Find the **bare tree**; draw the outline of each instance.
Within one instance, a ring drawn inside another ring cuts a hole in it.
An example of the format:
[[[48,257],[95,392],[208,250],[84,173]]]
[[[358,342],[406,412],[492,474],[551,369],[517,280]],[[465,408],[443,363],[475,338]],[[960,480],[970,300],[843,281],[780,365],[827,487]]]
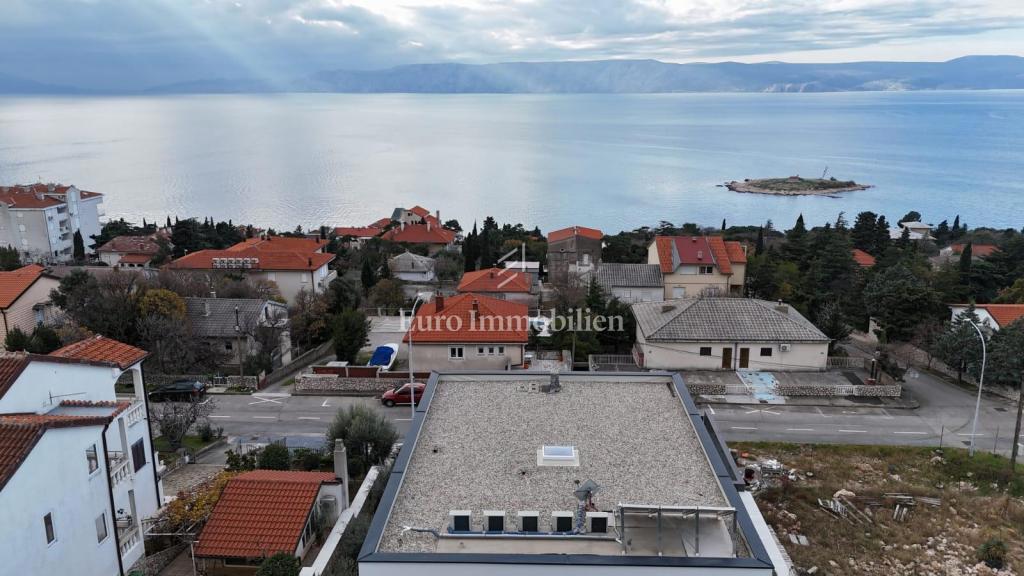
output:
[[[253,348],[243,351],[250,358],[257,358],[260,365],[260,369],[268,371],[273,370],[273,360],[275,353],[280,353],[282,337],[288,331],[289,323],[287,311],[275,306],[268,306],[265,313],[255,313],[247,314],[239,319],[240,331]]]
[[[154,419],[161,434],[175,450],[181,447],[183,439],[196,424],[207,420],[216,408],[216,401],[210,398],[202,401],[196,399],[186,402],[175,402],[153,403],[151,409]]]

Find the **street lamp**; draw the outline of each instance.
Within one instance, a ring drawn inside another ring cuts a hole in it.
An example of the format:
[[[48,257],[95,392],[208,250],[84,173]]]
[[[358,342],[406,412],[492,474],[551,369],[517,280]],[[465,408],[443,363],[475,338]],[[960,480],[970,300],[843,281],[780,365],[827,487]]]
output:
[[[987,356],[986,343],[984,336],[979,326],[968,318],[964,318],[977,332],[982,344],[982,363],[978,387],[978,391],[975,410],[972,425],[971,439],[969,451],[969,455],[973,457],[975,450],[976,428],[979,415]]]
[[[415,419],[415,410],[416,406],[415,393],[415,387],[413,365],[413,329],[415,321],[416,309],[417,304],[426,301],[422,293],[418,293],[413,303],[410,315],[410,327],[408,332],[409,370],[409,380],[411,400],[410,404],[411,410],[411,419]]]

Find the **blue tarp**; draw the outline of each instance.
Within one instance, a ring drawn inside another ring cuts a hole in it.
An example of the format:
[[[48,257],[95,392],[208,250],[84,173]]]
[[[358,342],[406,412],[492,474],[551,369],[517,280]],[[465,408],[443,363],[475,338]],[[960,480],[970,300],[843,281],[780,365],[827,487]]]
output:
[[[367,366],[388,366],[394,353],[393,349],[387,346],[379,346],[374,352]]]

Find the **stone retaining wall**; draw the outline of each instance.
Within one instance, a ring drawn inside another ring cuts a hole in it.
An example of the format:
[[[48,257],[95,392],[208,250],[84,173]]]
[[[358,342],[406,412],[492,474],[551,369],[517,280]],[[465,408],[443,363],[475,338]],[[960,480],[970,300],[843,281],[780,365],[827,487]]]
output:
[[[156,576],[182,552],[187,549],[187,544],[179,544],[145,557],[136,562],[126,573],[133,574],[140,574],[146,576]]]
[[[256,390],[258,385],[258,378],[255,376],[241,376],[235,375],[220,377],[205,375],[176,375],[154,374],[146,373],[145,379],[148,390],[152,390],[161,385],[184,379],[198,381],[210,386],[221,386],[245,388],[253,390]]]
[[[375,378],[348,378],[331,375],[303,374],[296,377],[294,391],[298,394],[337,394],[374,395],[393,388],[397,383],[395,379]]]

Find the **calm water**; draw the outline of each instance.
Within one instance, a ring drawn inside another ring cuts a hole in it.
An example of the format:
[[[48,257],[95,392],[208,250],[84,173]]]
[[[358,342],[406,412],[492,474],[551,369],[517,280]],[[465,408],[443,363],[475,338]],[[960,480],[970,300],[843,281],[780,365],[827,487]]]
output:
[[[959,214],[970,224],[1020,228],[1024,223],[1024,92],[983,92],[811,94],[591,95],[356,95],[198,96],[111,98],[0,98],[0,182],[59,181],[106,193],[107,216],[162,221],[167,214],[210,216],[270,226],[365,224],[389,213],[394,206],[420,204],[467,224],[487,216],[549,228],[578,223],[615,231],[659,222],[760,223],[769,218],[787,228],[801,211],[813,224],[870,208],[895,219],[913,208],[934,222]],[[874,184],[876,188],[835,198],[784,198],[731,193],[715,184],[745,177],[820,175],[827,165],[831,176]]]

